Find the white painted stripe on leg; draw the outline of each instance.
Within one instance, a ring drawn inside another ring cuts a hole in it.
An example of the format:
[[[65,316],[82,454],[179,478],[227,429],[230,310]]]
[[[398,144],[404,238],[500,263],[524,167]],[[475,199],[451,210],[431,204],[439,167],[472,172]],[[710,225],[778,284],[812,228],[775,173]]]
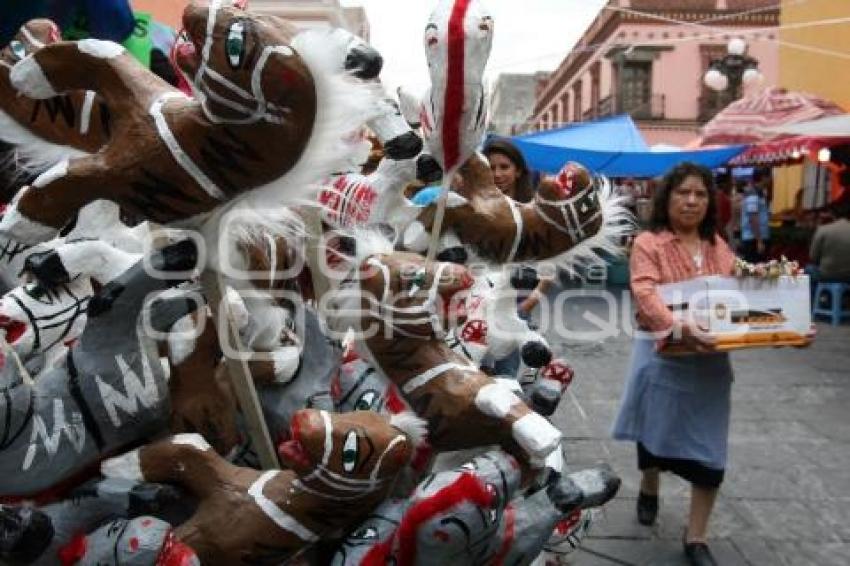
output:
[[[515,237],[509,254],[505,262],[506,263],[513,262],[522,238],[523,224],[522,217],[518,209],[515,201],[506,195],[503,197],[507,200],[516,228]]]
[[[303,525],[293,517],[284,511],[262,493],[264,486],[280,472],[277,470],[270,470],[261,475],[248,489],[248,493],[269,519],[282,529],[287,531],[307,542],[313,542],[317,541],[319,537],[309,529]]]
[[[34,36],[24,25],[20,30],[24,37],[31,45],[37,49],[44,48],[45,44]]]
[[[125,52],[124,47],[112,41],[89,38],[77,41],[77,48],[83,53],[96,58],[105,59],[111,59],[119,56]]]
[[[477,371],[477,367],[472,365],[464,365],[453,362],[448,362],[433,367],[409,380],[402,386],[402,390],[405,394],[409,394],[426,384],[440,375],[451,370],[455,370],[467,372],[472,371]]]
[[[208,176],[193,162],[191,158],[181,147],[178,141],[173,134],[162,111],[162,107],[166,101],[176,98],[188,98],[184,94],[175,92],[166,92],[155,99],[148,111],[153,118],[158,132],[161,138],[178,164],[187,172],[206,193],[216,200],[226,200],[226,196]]]
[[[196,433],[184,433],[182,434],[177,434],[172,437],[171,442],[178,445],[186,445],[191,446],[201,451],[206,451],[211,449],[211,447],[201,435]]]
[[[140,466],[139,450],[137,449],[116,457],[104,460],[101,464],[101,473],[108,478],[117,478],[141,481],[145,479]]]
[[[80,133],[84,135],[88,133],[90,125],[91,112],[96,94],[94,91],[86,91],[86,92],[81,112],[80,123]]]
[[[62,177],[66,176],[69,168],[69,161],[66,159],[57,163],[49,169],[41,174],[33,181],[32,186],[35,188],[41,188],[54,181]]]

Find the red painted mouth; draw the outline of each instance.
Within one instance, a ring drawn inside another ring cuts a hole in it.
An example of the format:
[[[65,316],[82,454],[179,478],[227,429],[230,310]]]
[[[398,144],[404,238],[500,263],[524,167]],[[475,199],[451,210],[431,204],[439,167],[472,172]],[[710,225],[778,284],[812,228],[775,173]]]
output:
[[[299,440],[293,439],[280,444],[278,448],[278,453],[281,459],[284,463],[293,465],[298,468],[311,468],[311,462],[309,455]]]
[[[290,424],[290,440],[280,443],[278,447],[278,454],[283,463],[294,469],[310,469],[313,465],[309,454],[300,440],[302,429],[305,425],[309,427],[309,418],[306,410],[302,410],[297,412],[292,416]]]
[[[19,340],[27,330],[27,325],[23,322],[12,319],[4,315],[0,315],[0,329],[6,330],[6,343],[13,344]]]
[[[172,58],[174,63],[178,68],[191,75],[197,70],[199,57],[197,48],[194,42],[188,37],[184,31],[179,34],[178,39],[175,43],[172,50]]]

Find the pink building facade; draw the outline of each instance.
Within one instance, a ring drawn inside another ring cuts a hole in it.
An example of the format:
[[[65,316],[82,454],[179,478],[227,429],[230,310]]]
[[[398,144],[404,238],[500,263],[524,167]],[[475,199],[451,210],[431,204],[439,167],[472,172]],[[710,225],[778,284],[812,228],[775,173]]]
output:
[[[544,130],[571,123],[624,113],[631,114],[649,145],[664,144],[683,146],[694,141],[701,126],[740,93],[715,93],[703,85],[702,78],[713,59],[724,56],[729,38],[741,37],[747,42],[749,55],[757,60],[766,85],[776,84],[778,77],[778,48],[776,27],[779,23],[779,9],[775,0],[610,0],[567,57],[563,60],[537,98],[531,122],[533,130]]]

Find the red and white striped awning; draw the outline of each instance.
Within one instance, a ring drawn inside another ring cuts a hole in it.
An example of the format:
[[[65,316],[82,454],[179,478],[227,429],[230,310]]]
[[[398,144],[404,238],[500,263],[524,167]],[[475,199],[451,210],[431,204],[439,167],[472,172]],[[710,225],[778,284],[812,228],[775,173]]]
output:
[[[764,131],[767,129],[846,113],[841,107],[829,101],[811,94],[791,91],[776,87],[772,87],[740,99],[730,104],[703,127],[701,133],[702,145],[725,144],[757,143],[769,140],[777,134]]]
[[[850,137],[827,137],[805,136],[795,136],[751,145],[747,150],[731,160],[729,165],[736,166],[770,166],[797,162],[807,159],[816,160],[818,152],[822,149],[850,143]]]

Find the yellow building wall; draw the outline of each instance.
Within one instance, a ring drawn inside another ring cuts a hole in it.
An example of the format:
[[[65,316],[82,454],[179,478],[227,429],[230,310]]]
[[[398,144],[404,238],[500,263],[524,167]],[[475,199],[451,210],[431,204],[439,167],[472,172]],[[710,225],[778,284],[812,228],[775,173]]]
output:
[[[850,112],[850,80],[844,71],[850,68],[850,22],[832,23],[824,25],[805,25],[808,23],[850,18],[850,0],[782,0],[779,54],[779,85],[788,89],[811,93],[836,103]],[[802,185],[803,173],[802,166],[775,168],[774,173],[774,199],[771,212],[777,213],[794,207],[794,197]]]
[[[779,167],[773,168],[773,199],[771,202],[771,213],[776,214],[781,213],[795,208],[795,199],[797,194],[801,188],[803,179],[803,165],[790,165],[792,166]]]
[[[805,26],[806,23],[845,18],[850,18],[850,0],[783,0],[781,11],[780,47],[779,54],[780,86],[793,90],[809,92],[835,102],[850,112],[850,82],[845,72],[850,66],[850,22],[825,25]],[[826,52],[836,52],[844,55],[830,54]]]

